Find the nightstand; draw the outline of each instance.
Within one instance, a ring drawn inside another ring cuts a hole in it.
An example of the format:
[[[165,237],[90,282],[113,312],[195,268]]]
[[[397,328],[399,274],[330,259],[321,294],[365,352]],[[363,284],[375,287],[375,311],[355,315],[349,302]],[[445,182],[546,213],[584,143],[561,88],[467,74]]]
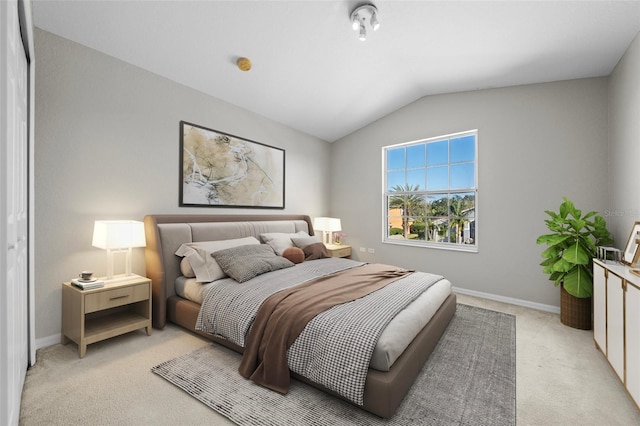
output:
[[[79,358],[84,357],[88,345],[97,342],[145,327],[147,336],[151,334],[151,281],[147,278],[135,275],[130,278],[110,283],[105,283],[104,287],[87,290],[82,290],[68,282],[62,283],[62,336],[61,343],[66,344],[71,340],[78,344]]]
[[[329,253],[332,257],[350,257],[351,255],[351,246],[347,245],[326,244],[326,247]]]

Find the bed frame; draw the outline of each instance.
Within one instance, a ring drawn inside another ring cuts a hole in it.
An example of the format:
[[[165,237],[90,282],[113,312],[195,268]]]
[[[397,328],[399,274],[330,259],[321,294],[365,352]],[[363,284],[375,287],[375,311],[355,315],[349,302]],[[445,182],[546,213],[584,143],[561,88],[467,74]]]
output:
[[[305,215],[283,215],[147,215],[144,219],[146,239],[145,259],[147,277],[152,280],[152,318],[154,328],[163,328],[167,321],[174,323],[240,353],[244,350],[235,344],[208,334],[196,331],[195,327],[200,305],[177,296],[174,289],[175,280],[180,274],[179,263],[181,259],[174,254],[182,243],[190,242],[220,240],[253,236],[257,238],[263,232],[293,232],[304,231],[314,235],[310,217]],[[456,296],[452,293],[445,301],[430,321],[396,361],[388,373],[369,369],[365,388],[363,409],[386,419],[394,414],[444,332],[456,309]],[[295,378],[335,395],[329,390],[293,373]]]

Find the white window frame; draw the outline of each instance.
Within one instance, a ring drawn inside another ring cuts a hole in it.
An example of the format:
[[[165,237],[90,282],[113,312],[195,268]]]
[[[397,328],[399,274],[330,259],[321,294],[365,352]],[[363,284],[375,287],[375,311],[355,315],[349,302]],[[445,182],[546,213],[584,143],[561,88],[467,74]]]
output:
[[[478,179],[478,148],[479,142],[478,129],[471,130],[391,145],[382,147],[382,216],[383,220],[382,227],[382,243],[387,244],[410,246],[415,247],[430,248],[477,253],[480,239],[478,238],[479,230],[477,225],[478,217],[478,190],[479,186]],[[389,220],[388,197],[391,193],[387,189],[388,185],[387,178],[387,152],[396,148],[424,144],[461,137],[471,135],[475,135],[474,170],[474,180],[475,186],[472,188],[439,190],[435,191],[424,190],[416,192],[423,195],[448,193],[449,194],[473,192],[475,197],[475,209],[474,213],[475,229],[475,239],[474,244],[464,244],[445,242],[436,242],[423,240],[401,239],[389,238],[388,233]]]

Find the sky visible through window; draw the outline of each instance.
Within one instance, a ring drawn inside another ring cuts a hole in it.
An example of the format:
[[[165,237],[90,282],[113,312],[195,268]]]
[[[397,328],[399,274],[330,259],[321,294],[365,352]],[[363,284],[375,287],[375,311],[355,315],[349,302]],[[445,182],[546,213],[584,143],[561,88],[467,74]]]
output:
[[[475,187],[475,135],[466,135],[460,137],[394,148],[387,151],[387,192],[399,187],[409,187],[431,191],[463,189]]]

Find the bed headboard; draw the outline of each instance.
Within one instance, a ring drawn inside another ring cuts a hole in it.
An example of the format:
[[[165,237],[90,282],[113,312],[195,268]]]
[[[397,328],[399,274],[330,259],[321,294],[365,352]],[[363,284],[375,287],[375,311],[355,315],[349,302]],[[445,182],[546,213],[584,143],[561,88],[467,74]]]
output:
[[[148,215],[144,217],[146,244],[145,252],[146,274],[152,281],[152,305],[153,327],[162,329],[166,322],[166,302],[169,297],[175,295],[175,280],[180,274],[180,259],[174,252],[184,243],[191,242],[221,240],[240,238],[251,236],[258,238],[261,233],[272,232],[294,233],[302,230],[314,236],[310,217],[305,215],[192,215],[171,214],[167,215]]]

